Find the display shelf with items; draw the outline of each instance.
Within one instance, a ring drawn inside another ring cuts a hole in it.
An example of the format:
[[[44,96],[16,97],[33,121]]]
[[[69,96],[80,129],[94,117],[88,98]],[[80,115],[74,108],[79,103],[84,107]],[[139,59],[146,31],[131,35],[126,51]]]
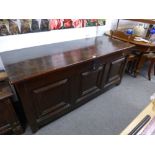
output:
[[[151,31],[155,24],[155,20],[147,19],[121,19],[123,20],[119,19],[118,20],[116,26],[115,31],[124,31],[124,32],[128,30],[129,29],[133,29],[133,34],[136,36],[144,38],[142,39],[147,39],[149,40],[152,35]]]

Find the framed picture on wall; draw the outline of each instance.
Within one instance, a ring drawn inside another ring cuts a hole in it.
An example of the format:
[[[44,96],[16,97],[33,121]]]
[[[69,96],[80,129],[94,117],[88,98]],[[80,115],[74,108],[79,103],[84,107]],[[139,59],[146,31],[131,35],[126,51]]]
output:
[[[47,31],[54,30],[66,29],[75,28],[79,28],[97,26],[101,26],[105,25],[105,19],[0,19],[0,36],[3,36],[21,34],[30,33]]]

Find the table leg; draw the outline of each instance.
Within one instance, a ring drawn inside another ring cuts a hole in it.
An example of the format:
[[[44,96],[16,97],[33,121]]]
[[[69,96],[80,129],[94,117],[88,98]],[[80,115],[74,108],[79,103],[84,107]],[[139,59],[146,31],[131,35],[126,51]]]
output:
[[[139,56],[139,59],[137,63],[135,72],[134,73],[135,78],[140,72],[140,71],[144,64],[145,60],[144,56],[143,58],[143,54],[142,52]]]
[[[151,71],[154,64],[154,63],[155,62],[151,61],[149,66],[148,73],[148,79],[151,80]]]
[[[149,47],[145,52],[141,52],[141,55],[140,53],[139,58],[136,68],[134,75],[136,77],[140,72],[140,71],[142,68],[144,64],[144,63],[147,59],[147,57],[142,56],[147,53],[149,53],[150,49]]]

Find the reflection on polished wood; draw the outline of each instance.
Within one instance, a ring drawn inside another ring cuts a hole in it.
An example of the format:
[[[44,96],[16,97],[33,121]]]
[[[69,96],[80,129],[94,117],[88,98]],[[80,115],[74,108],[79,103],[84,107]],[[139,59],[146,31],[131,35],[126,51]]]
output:
[[[68,66],[90,60],[94,57],[98,57],[108,55],[120,50],[124,50],[135,46],[128,43],[122,43],[122,42],[118,40],[112,39],[106,36],[93,38],[91,39],[94,40],[94,45],[93,45],[89,47],[78,49],[66,52],[64,51],[60,53],[46,56],[38,58],[27,60],[13,64],[6,66],[5,67],[8,74],[9,78],[12,83],[15,83],[25,79],[31,78],[37,76],[41,74],[45,74],[52,71],[64,68]],[[86,42],[87,44],[87,39]]]

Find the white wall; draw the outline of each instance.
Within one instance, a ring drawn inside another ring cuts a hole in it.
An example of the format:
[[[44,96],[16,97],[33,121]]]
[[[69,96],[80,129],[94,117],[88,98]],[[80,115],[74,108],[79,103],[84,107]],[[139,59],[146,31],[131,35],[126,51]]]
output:
[[[9,51],[20,49],[37,46],[44,45],[61,42],[85,38],[89,38],[91,37],[103,35],[105,31],[108,31],[111,27],[112,20],[106,20],[106,24],[105,26],[91,27],[79,28],[67,29],[50,31],[37,33],[33,33],[14,35],[0,37],[0,54]],[[2,68],[2,64],[0,59],[0,69]]]
[[[3,52],[18,49],[24,48],[31,47],[48,44],[59,42],[72,40],[96,36],[97,35],[102,35],[105,31],[109,29],[111,25],[111,20],[107,20],[105,26],[92,27],[78,28],[66,29],[60,30],[56,30],[43,32],[22,34],[16,35],[4,36],[0,37],[0,52]]]

